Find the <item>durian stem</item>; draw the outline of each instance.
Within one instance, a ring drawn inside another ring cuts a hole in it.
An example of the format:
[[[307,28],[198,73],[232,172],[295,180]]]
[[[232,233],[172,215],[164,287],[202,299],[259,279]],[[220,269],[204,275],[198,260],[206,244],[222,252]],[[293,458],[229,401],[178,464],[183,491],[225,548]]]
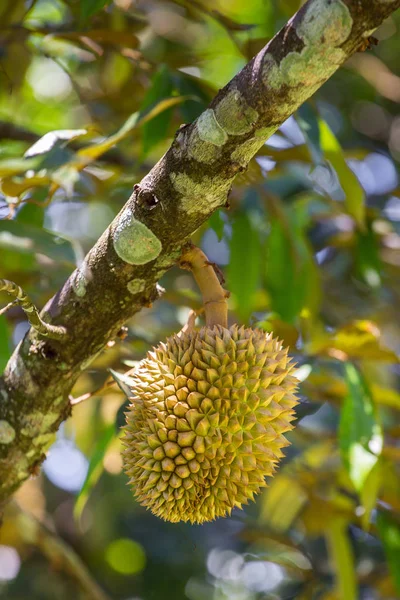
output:
[[[202,295],[206,321],[206,326],[212,327],[218,324],[227,329],[228,323],[228,311],[227,298],[229,294],[221,285],[214,268],[204,253],[197,246],[191,246],[182,254],[181,261],[181,267],[190,269],[191,270]]]

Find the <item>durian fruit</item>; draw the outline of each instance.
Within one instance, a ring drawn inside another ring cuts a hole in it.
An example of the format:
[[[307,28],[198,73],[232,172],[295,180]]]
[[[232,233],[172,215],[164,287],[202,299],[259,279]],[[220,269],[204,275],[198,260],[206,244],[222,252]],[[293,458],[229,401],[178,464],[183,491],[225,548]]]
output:
[[[192,248],[184,255],[202,291],[207,325],[196,331],[192,322],[178,334],[171,337],[147,354],[132,376],[131,402],[126,417],[123,440],[124,446],[123,463],[137,500],[159,517],[172,522],[185,521],[200,523],[230,514],[233,508],[247,504],[266,484],[265,478],[273,474],[287,442],[283,434],[293,428],[296,380],[290,372],[294,369],[287,351],[278,340],[261,330],[227,325],[226,293],[220,285],[212,267],[200,250]]]
[[[164,519],[172,522],[185,521],[200,523],[231,513],[232,508],[242,506],[266,485],[265,477],[273,474],[278,461],[283,455],[281,449],[289,444],[282,434],[292,429],[293,409],[297,402],[294,392],[297,380],[289,374],[293,367],[280,342],[261,330],[234,326],[229,329],[218,326],[171,337],[143,359],[133,376],[132,403],[129,408],[125,430],[124,466],[139,502]]]

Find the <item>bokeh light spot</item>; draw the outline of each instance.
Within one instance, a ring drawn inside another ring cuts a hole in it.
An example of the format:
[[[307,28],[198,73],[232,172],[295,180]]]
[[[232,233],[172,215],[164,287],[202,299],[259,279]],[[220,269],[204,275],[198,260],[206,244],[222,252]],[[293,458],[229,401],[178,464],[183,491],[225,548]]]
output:
[[[106,560],[111,567],[117,572],[123,575],[131,575],[139,572],[144,569],[146,562],[146,556],[143,547],[138,543],[132,540],[125,538],[119,538],[108,545],[106,552]]]

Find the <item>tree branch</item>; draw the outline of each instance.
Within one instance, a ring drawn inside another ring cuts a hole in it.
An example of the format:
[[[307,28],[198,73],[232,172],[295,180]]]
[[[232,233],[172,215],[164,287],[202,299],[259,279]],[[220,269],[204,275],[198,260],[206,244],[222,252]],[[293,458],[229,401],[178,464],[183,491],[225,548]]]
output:
[[[67,328],[66,340],[43,339],[32,329],[15,350],[0,381],[0,503],[4,502],[42,460],[58,426],[70,413],[69,392],[79,375],[132,315],[158,297],[157,281],[177,260],[190,235],[218,208],[225,205],[235,176],[246,168],[247,164],[264,143],[295,110],[306,100],[358,49],[365,47],[365,40],[400,4],[400,0],[309,0],[287,24],[243,70],[219,92],[206,111],[192,125],[181,127],[168,151],[134,190],[132,196],[77,269],[47,306],[53,324]]]
[[[5,312],[14,305],[15,302],[19,304],[26,315],[31,326],[42,336],[54,339],[62,339],[66,334],[65,327],[52,325],[42,320],[36,307],[25,293],[22,288],[11,281],[3,279],[0,279],[0,292],[5,292],[15,298],[15,300],[7,305],[4,309],[0,310],[0,315]]]

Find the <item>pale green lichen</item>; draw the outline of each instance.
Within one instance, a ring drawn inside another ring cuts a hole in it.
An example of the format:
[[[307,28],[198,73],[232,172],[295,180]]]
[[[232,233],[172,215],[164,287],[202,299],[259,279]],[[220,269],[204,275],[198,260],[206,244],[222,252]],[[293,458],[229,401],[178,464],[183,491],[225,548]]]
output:
[[[264,144],[265,140],[259,137],[257,138],[251,138],[236,148],[232,154],[231,159],[244,167],[246,167],[250,161],[253,157]]]
[[[206,142],[219,146],[224,145],[228,138],[228,136],[217,120],[213,109],[208,109],[202,113],[196,122],[196,126],[200,139]]]
[[[83,273],[79,270],[77,270],[74,277],[72,281],[72,287],[75,293],[78,297],[84,297],[86,293],[86,289],[87,281]]]
[[[202,140],[199,135],[198,130],[194,127],[189,137],[187,147],[187,151],[190,157],[200,162],[207,164],[211,164],[220,156],[221,152],[221,147],[210,142]]]
[[[259,115],[255,109],[248,105],[244,96],[236,89],[228,92],[221,100],[215,108],[215,116],[220,126],[228,133],[232,135],[240,135],[251,131],[258,119]]]
[[[129,282],[128,281],[127,287],[128,291],[132,294],[136,294],[144,290],[146,285],[146,281],[142,279],[135,279]]]
[[[117,226],[113,235],[113,242],[114,248],[119,257],[125,262],[129,264],[140,265],[145,264],[153,260],[160,254],[162,247],[161,242],[149,228],[141,222],[135,219],[130,209],[125,209],[121,215]]]
[[[273,135],[278,128],[278,125],[274,126],[269,126],[258,129],[254,134],[254,136],[258,138],[263,138],[265,142],[266,141]]]
[[[182,209],[189,214],[203,213],[208,214],[211,208],[215,208],[224,203],[231,184],[230,180],[220,177],[204,177],[198,182],[193,180],[185,173],[171,173],[170,178],[174,188],[178,192],[182,195],[181,202]]]
[[[7,444],[11,443],[14,439],[16,435],[15,430],[6,420],[0,420],[0,444]]]
[[[347,55],[339,46],[347,40],[351,32],[353,21],[348,7],[340,0],[315,0],[309,7],[296,27],[297,36],[304,42],[304,48],[299,52],[290,52],[283,58],[278,66],[272,56],[267,53],[263,58],[261,70],[261,77],[264,85],[273,89],[277,89],[285,84],[296,88],[296,105],[300,104],[312,94],[344,61]],[[281,113],[288,111],[289,105],[280,103],[277,107]]]
[[[157,261],[157,267],[164,268],[162,267],[167,267],[169,266],[177,260],[181,254],[181,250],[177,249],[168,254],[164,256],[159,258]]]
[[[56,434],[54,433],[47,433],[38,436],[32,440],[32,444],[36,447],[40,446],[42,452],[46,452],[46,451],[54,442],[56,438]]]
[[[338,46],[347,40],[351,32],[353,21],[349,10],[345,3],[340,0],[315,0],[309,6],[300,22],[296,28],[296,34],[307,44],[314,45],[318,53],[318,45],[327,46]]]
[[[54,412],[43,413],[39,411],[34,412],[23,416],[22,421],[21,435],[32,437],[35,436],[39,433],[46,431],[56,422],[59,417],[59,414]]]
[[[284,82],[283,77],[277,64],[274,58],[270,53],[266,53],[263,58],[261,70],[261,78],[264,85],[273,89],[279,89]]]

